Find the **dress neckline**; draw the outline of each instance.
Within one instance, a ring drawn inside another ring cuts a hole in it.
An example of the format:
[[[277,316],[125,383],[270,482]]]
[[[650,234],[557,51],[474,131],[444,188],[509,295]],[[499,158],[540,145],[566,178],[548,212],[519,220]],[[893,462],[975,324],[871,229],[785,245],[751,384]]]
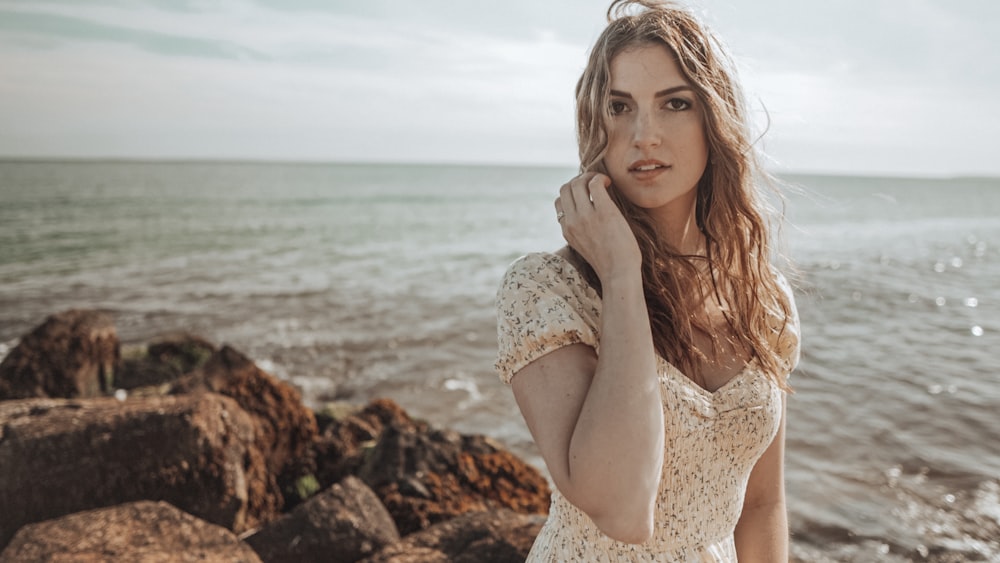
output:
[[[700,385],[682,372],[678,368],[668,361],[657,355],[657,362],[666,366],[666,372],[701,395],[713,399],[721,395],[739,381],[749,374],[756,373],[756,361],[753,359],[746,363],[741,370],[732,376],[724,383],[714,390],[710,390]]]

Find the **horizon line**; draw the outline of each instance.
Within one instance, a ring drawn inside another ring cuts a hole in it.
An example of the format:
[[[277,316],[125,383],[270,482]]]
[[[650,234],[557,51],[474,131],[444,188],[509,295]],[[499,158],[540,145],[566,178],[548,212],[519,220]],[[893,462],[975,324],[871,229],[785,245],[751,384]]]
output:
[[[322,166],[327,165],[350,166],[391,166],[501,168],[575,169],[575,165],[555,163],[456,161],[432,161],[376,160],[249,158],[205,157],[152,157],[100,156],[26,156],[0,155],[0,163],[58,163],[105,164],[218,164]],[[766,168],[767,172],[779,176],[815,176],[860,178],[962,180],[1000,180],[1000,174],[980,173],[928,173],[920,174],[880,171],[795,170],[778,168]]]

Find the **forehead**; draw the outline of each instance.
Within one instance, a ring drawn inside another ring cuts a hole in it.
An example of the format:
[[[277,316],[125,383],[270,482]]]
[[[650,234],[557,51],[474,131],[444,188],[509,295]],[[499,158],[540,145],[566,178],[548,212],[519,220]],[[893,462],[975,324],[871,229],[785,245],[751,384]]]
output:
[[[689,84],[677,64],[675,55],[667,46],[657,43],[645,43],[627,48],[614,56],[610,62],[610,85],[613,90],[626,90],[647,86],[657,89]]]

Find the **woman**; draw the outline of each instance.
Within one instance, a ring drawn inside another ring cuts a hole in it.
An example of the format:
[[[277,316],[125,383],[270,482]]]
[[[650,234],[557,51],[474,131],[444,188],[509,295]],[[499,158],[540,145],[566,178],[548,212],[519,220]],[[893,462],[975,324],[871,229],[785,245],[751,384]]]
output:
[[[690,12],[671,4],[615,0],[608,11],[609,24],[596,43],[576,90],[581,174],[562,187],[554,207],[568,246],[557,252],[528,254],[511,264],[498,293],[499,374],[512,390],[555,486],[549,518],[534,544],[528,561],[737,561],[788,561],[783,474],[785,380],[798,360],[798,328],[792,295],[782,277],[771,266],[767,225],[754,181],[759,174],[740,92],[727,56],[714,36]]]

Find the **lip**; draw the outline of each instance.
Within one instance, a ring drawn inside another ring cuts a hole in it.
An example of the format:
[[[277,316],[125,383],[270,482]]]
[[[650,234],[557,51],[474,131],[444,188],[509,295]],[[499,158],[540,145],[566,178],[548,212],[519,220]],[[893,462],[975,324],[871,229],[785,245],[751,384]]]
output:
[[[670,169],[671,165],[666,164],[661,161],[653,159],[644,159],[633,162],[629,165],[628,170],[629,174],[640,180],[644,180],[651,179]]]

